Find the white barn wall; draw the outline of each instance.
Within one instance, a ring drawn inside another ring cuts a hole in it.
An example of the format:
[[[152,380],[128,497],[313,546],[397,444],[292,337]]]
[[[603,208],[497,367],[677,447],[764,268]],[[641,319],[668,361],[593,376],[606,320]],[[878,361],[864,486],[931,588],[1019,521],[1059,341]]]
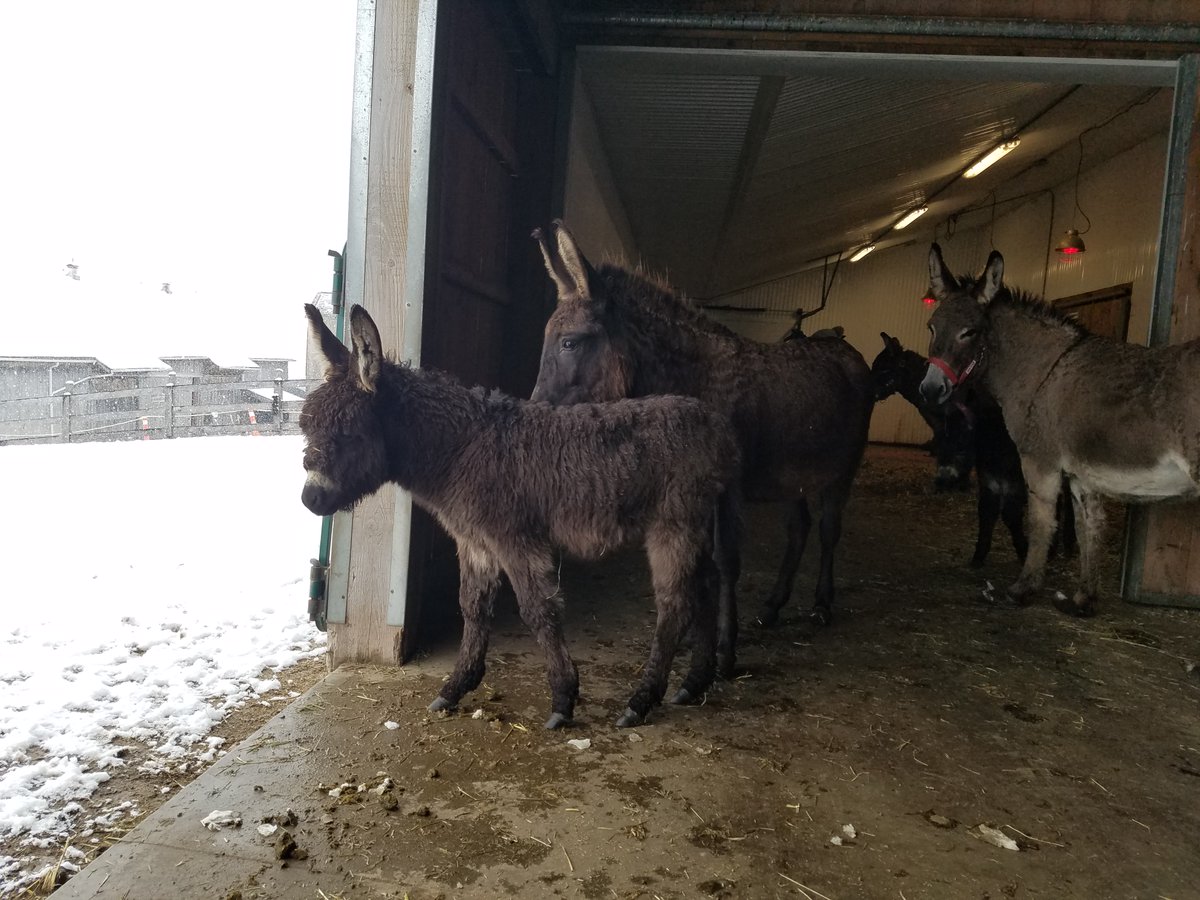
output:
[[[1049,250],[1047,259],[1048,197],[1036,198],[1031,204],[997,220],[995,243],[1004,255],[1007,283],[1041,293],[1052,300],[1126,283],[1133,283],[1128,340],[1145,344],[1148,336],[1163,200],[1168,136],[1161,134],[1101,164],[1080,176],[1079,204],[1091,220],[1091,228],[1083,237],[1088,251],[1074,257],[1063,257]],[[1055,192],[1053,231],[1049,233],[1050,244],[1059,242],[1068,227],[1085,228],[1086,220],[1073,212],[1074,190],[1072,181],[1060,185]],[[974,265],[982,266],[982,257]]]
[[[993,243],[1005,256],[1007,283],[1041,294],[1052,300],[1131,281],[1134,286],[1128,339],[1144,343],[1147,338],[1160,224],[1167,147],[1165,134],[1149,140],[1087,171],[1080,178],[1079,200],[1093,224],[1085,237],[1088,251],[1080,257],[1063,260],[1050,249],[1072,224],[1073,179],[1054,189],[1054,223],[1050,223],[1051,194],[1042,193],[997,218],[994,227],[963,224],[949,238],[943,224],[936,235],[949,266],[954,272],[979,274]],[[848,339],[870,362],[882,347],[881,330],[899,338],[906,347],[925,353],[929,307],[919,301],[928,288],[927,254],[934,232],[927,227],[912,243],[876,252],[857,263],[842,262],[824,311],[805,321],[806,332],[841,324]],[[741,334],[762,341],[777,341],[790,326],[793,309],[820,306],[822,271],[818,268],[722,297],[716,303],[765,309],[754,314],[712,310],[712,315]],[[929,439],[929,430],[911,405],[897,396],[878,404],[871,422],[871,441],[919,444]],[[1076,216],[1076,227],[1084,227],[1084,221]]]
[[[595,120],[595,112],[586,87],[577,70],[572,98],[565,186],[563,219],[592,263],[611,261],[624,264],[637,263],[639,256],[625,210],[613,178],[606,153],[600,140]]]
[[[844,327],[846,338],[870,363],[883,347],[881,331],[899,339],[904,346],[924,354],[928,342],[926,325],[931,309],[922,300],[928,289],[928,239],[872,254],[857,263],[841,262],[825,310],[804,321],[806,332],[837,325]],[[713,311],[712,315],[734,330],[758,340],[777,341],[791,324],[791,311],[797,308],[813,309],[820,305],[822,270],[818,268],[720,299],[721,304],[768,308],[769,312],[750,314]],[[877,442],[922,444],[932,436],[928,427],[908,402],[896,395],[878,404],[872,417],[870,439]],[[979,258],[981,234],[975,230],[959,233],[952,239],[953,253],[967,259]]]
[[[1070,226],[1085,227],[1081,217],[1073,219],[1074,187],[1072,179],[1047,192],[998,214],[993,229],[986,210],[963,217],[952,237],[940,222],[936,232],[949,266],[957,273],[979,273],[993,244],[1005,254],[1006,282],[1055,299],[1132,281],[1133,287],[1129,340],[1143,342],[1147,338],[1160,224],[1167,141],[1165,132],[1081,174],[1078,199],[1093,223],[1085,236],[1088,252],[1073,259],[1062,259],[1050,249]],[[913,234],[913,242],[877,252],[856,263],[841,262],[826,309],[805,321],[806,332],[841,324],[849,340],[870,362],[882,347],[881,330],[899,338],[907,348],[926,351],[929,307],[920,301],[927,289],[927,254],[935,223],[917,223],[927,226]],[[638,249],[596,128],[595,113],[583,82],[577,75],[571,117],[564,218],[593,263],[609,259],[627,264],[639,261]],[[709,314],[741,334],[762,341],[778,341],[790,327],[795,308],[814,309],[821,303],[822,271],[819,267],[714,299],[718,304],[757,308],[757,313],[714,310]],[[908,402],[894,396],[876,406],[869,438],[878,442],[920,444],[929,439],[929,429]]]

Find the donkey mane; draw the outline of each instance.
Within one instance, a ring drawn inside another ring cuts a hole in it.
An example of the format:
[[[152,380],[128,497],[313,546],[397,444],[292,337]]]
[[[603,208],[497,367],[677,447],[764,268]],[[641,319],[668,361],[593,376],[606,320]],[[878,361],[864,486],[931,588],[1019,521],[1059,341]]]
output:
[[[714,335],[733,338],[737,336],[732,330],[710,318],[689,298],[675,292],[664,278],[639,267],[632,269],[609,263],[601,263],[596,273],[606,288],[606,300],[619,308],[617,319],[624,321],[631,319],[665,326],[664,331],[669,334],[681,327]]]
[[[1076,319],[1070,316],[1041,297],[1022,289],[1010,288],[1006,286],[996,297],[994,301],[1031,316],[1045,323],[1064,327],[1071,332],[1073,336],[1082,338],[1092,333]]]

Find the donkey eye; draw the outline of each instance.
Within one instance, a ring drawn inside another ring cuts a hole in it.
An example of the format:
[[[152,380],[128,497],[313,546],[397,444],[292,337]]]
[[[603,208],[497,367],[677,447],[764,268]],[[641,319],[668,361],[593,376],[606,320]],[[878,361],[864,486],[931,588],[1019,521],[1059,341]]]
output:
[[[979,332],[975,329],[969,328],[962,331],[959,336],[959,340],[968,340],[974,338]]]
[[[580,343],[578,339],[572,338],[564,338],[561,342],[561,346],[562,350],[570,352],[576,350]]]

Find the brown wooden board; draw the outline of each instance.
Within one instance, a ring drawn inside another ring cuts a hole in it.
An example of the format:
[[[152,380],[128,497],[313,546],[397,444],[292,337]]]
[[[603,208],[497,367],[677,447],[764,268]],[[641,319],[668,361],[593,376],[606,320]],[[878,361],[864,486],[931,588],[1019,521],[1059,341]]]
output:
[[[450,372],[465,382],[527,396],[534,380],[548,285],[530,231],[553,217],[550,203],[558,76],[546,67],[554,56],[543,46],[547,22],[526,3],[457,0],[439,4],[429,230],[421,364]],[[406,658],[420,642],[419,631],[439,629],[457,608],[457,565],[453,543],[428,514],[414,509],[404,654]]]
[[[1054,306],[1075,319],[1091,333],[1121,341],[1126,341],[1131,306],[1132,282],[1068,297],[1054,301]]]
[[[1127,598],[1139,602],[1200,607],[1200,502],[1159,506],[1145,510],[1145,543],[1140,576],[1131,593],[1127,588]],[[1175,291],[1173,296],[1170,335],[1170,342],[1182,342],[1200,337],[1200,235],[1197,231],[1197,218],[1200,214],[1200,120],[1185,124],[1191,131],[1183,205],[1183,231],[1175,271]]]

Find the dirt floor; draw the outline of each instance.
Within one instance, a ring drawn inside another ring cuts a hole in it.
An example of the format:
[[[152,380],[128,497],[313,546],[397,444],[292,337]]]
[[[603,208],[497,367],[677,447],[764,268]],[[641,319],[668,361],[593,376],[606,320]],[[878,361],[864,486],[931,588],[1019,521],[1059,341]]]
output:
[[[975,531],[973,496],[930,493],[931,462],[918,451],[872,447],[845,523],[836,624],[810,641],[803,638],[797,615],[811,593],[815,553],[809,551],[795,603],[769,632],[750,623],[771,582],[783,541],[781,509],[753,509],[742,592],[741,675],[694,708],[663,707],[639,730],[613,729],[645,654],[653,615],[644,568],[636,553],[563,570],[569,632],[584,694],[574,729],[545,733],[548,695],[539,653],[510,608],[497,627],[486,682],[455,714],[430,715],[425,708],[452,662],[453,641],[398,671],[367,667],[338,670],[236,749],[57,892],[58,898],[411,898],[890,898],[1200,898],[1200,669],[1200,612],[1128,605],[1117,599],[1116,521],[1099,618],[1070,620],[1050,607],[1052,589],[1070,590],[1076,563],[1052,566],[1044,594],[1030,609],[1010,610],[988,602],[987,583],[1002,589],[1018,572],[1011,546],[1001,534],[983,571],[967,568]],[[209,831],[200,821],[214,811],[230,811],[242,824]]]

